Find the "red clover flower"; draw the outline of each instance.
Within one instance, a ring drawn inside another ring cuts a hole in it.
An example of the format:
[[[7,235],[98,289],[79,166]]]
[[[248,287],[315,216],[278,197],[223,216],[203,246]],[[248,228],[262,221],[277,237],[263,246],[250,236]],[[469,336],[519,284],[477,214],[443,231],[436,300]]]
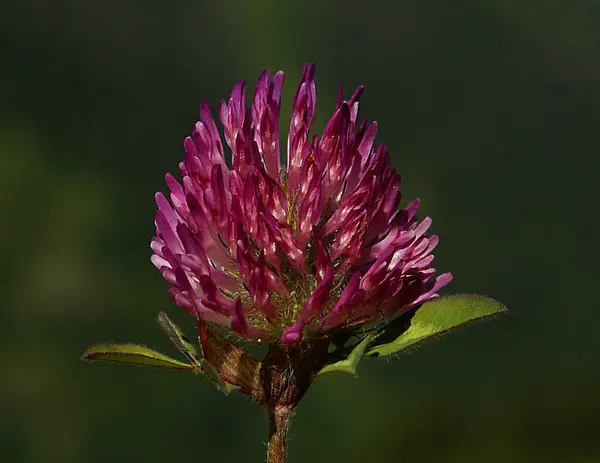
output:
[[[245,105],[245,82],[235,84],[229,102],[221,101],[219,115],[232,157],[229,165],[218,131],[206,103],[201,104],[199,120],[184,144],[186,154],[179,166],[183,180],[179,182],[169,173],[166,178],[171,200],[157,192],[156,236],[152,241],[152,261],[171,286],[169,293],[175,302],[199,319],[229,327],[240,337],[259,342],[294,344],[304,338],[326,337],[331,330],[342,330],[391,317],[437,297],[437,291],[453,279],[449,273],[435,277],[432,252],[440,239],[426,235],[432,219],[417,220],[418,199],[400,211],[400,177],[390,165],[386,145],[375,146],[377,122],[358,121],[359,100],[364,90],[359,86],[348,101],[342,100],[341,88],[334,111],[321,136],[309,134],[316,110],[315,64],[306,64],[292,104],[292,116],[287,138],[287,164],[280,164],[279,127],[280,100],[284,78],[282,71],[272,77],[266,70],[260,75],[249,109]]]
[[[268,462],[286,462],[287,432],[295,408],[316,377],[335,372],[355,374],[361,359],[396,354],[417,343],[473,321],[504,313],[505,307],[490,298],[473,295],[438,296],[438,291],[452,280],[450,272],[436,276],[432,252],[440,241],[436,235],[428,235],[431,218],[417,219],[418,198],[400,209],[400,177],[391,166],[386,145],[375,145],[378,123],[358,120],[359,101],[364,89],[360,85],[348,100],[343,100],[341,87],[333,113],[320,137],[310,133],[316,110],[315,65],[305,64],[292,104],[292,116],[287,136],[286,163],[281,164],[279,116],[284,73],[262,73],[254,90],[251,107],[246,107],[244,81],[237,82],[228,101],[221,101],[218,113],[230,157],[227,153],[207,103],[201,103],[199,120],[184,143],[185,155],[179,166],[181,181],[167,173],[168,196],[157,192],[156,235],[151,241],[152,261],[169,285],[169,296],[196,319],[199,349],[161,312],[159,322],[187,360],[186,364],[138,344],[99,344],[87,349],[82,358],[192,371],[206,376],[224,393],[236,390],[258,402],[270,415]],[[261,361],[249,352],[256,342],[269,347]]]

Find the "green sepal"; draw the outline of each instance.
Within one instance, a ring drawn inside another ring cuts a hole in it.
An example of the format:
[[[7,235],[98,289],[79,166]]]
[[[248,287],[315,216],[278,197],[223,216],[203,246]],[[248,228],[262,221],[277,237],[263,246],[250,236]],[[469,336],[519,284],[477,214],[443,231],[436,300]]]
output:
[[[343,360],[327,365],[318,372],[316,376],[318,376],[330,373],[346,373],[355,376],[359,365],[372,341],[376,337],[376,333],[370,333],[360,342],[356,345],[348,356],[348,357]]]
[[[372,346],[366,356],[385,356],[400,352],[425,340],[440,336],[462,326],[481,320],[487,319],[506,312],[507,308],[499,302],[486,296],[462,294],[449,296],[426,303],[413,311],[403,314],[381,329],[377,337],[378,345]],[[390,340],[390,342],[381,342]]]
[[[195,366],[178,361],[158,352],[143,346],[135,344],[127,344],[106,343],[95,345],[87,349],[82,355],[82,359],[90,361],[104,361],[134,365],[139,366],[146,366],[170,369],[183,370],[194,370]]]

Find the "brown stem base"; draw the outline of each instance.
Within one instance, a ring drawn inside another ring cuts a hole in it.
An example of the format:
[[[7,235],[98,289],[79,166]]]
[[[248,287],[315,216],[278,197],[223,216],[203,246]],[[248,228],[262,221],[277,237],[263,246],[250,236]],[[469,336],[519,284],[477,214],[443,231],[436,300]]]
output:
[[[267,453],[267,463],[285,463],[287,454],[287,435],[291,419],[294,413],[294,408],[287,406],[277,406],[272,410],[268,410],[270,422],[269,431],[269,437]]]
[[[327,349],[329,342],[325,340],[310,340],[294,346],[272,345],[261,366],[260,375],[260,382],[264,393],[262,404],[269,414],[270,423],[267,459],[267,463],[285,463],[287,452],[287,433],[295,408],[311,384],[314,375],[323,365],[327,357]]]

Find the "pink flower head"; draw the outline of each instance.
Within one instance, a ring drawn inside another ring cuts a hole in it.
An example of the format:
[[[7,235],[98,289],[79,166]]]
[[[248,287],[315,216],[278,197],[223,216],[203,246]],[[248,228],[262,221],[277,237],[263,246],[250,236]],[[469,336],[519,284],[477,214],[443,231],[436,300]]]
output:
[[[306,64],[292,103],[292,116],[287,138],[287,164],[281,165],[279,115],[284,73],[261,73],[254,91],[251,108],[246,108],[244,81],[235,84],[230,99],[220,103],[219,115],[232,159],[227,159],[220,136],[207,104],[200,106],[200,119],[184,142],[185,156],[179,167],[183,178],[180,182],[168,173],[166,177],[170,197],[157,192],[156,235],[151,241],[152,261],[171,286],[169,293],[177,304],[199,319],[229,327],[240,337],[263,342],[294,344],[304,337],[323,337],[330,331],[348,329],[394,316],[437,297],[437,291],[452,280],[451,273],[435,276],[432,253],[439,237],[426,235],[432,219],[417,220],[418,199],[400,210],[400,177],[390,165],[386,146],[375,147],[377,122],[357,122],[361,85],[347,102],[340,97],[321,137],[309,134],[316,110],[315,65]]]

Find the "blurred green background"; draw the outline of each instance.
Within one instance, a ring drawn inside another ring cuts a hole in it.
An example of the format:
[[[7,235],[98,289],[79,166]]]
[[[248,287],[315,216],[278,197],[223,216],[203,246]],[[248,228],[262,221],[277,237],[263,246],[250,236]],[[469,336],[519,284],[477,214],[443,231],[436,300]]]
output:
[[[600,3],[596,0],[569,2],[538,0],[331,2],[237,1],[192,2],[134,1],[11,1],[0,12],[0,224],[1,290],[0,459],[7,462],[263,462],[267,423],[263,411],[240,395],[224,398],[207,381],[182,373],[82,363],[78,357],[86,346],[103,340],[136,341],[176,355],[154,318],[163,309],[191,333],[194,322],[167,297],[167,285],[149,262],[155,191],[165,189],[163,174],[175,170],[203,99],[215,106],[239,78],[246,78],[251,90],[262,68],[287,71],[282,128],[288,125],[291,98],[304,62],[317,61],[318,130],[332,112],[338,85],[344,84],[348,96],[358,83],[367,85],[360,116],[380,121],[379,141],[387,143],[397,170],[403,175],[404,205],[416,195],[422,199],[421,215],[431,215],[442,242],[436,254],[437,269],[454,272],[455,280],[446,291],[489,294],[510,306],[509,316],[461,331],[389,362],[370,360],[362,365],[359,378],[331,376],[317,381],[302,402],[291,430],[290,462],[600,462],[600,397],[598,277],[597,214],[600,131]]]

